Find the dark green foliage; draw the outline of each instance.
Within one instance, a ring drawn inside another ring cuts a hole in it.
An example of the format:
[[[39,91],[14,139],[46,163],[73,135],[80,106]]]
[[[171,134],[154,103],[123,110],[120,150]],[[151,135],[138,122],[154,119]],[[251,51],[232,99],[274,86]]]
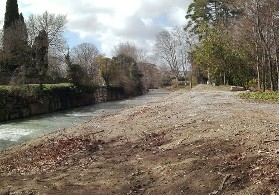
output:
[[[31,95],[32,96],[36,94],[38,94],[44,91],[49,91],[49,92],[65,88],[69,88],[73,87],[73,85],[69,83],[61,83],[57,84],[43,84],[42,87],[38,84],[32,84],[15,86],[11,85],[0,85],[0,94],[10,93],[14,94],[18,94],[22,96],[27,96]]]
[[[238,85],[246,87],[248,83],[248,81],[252,79],[254,71],[248,67],[248,63],[249,59],[249,55],[243,48],[237,47],[234,43],[233,37],[228,34],[223,33],[221,29],[216,27],[209,30],[206,36],[204,36],[199,47],[197,47],[194,53],[194,63],[201,69],[208,70],[212,81],[217,85],[223,84]]]
[[[209,0],[194,0],[194,2],[190,4],[187,11],[187,15],[184,17],[189,20],[188,24],[187,24],[186,28],[192,28],[192,30],[196,33],[200,34],[201,29],[200,28],[205,25],[208,26],[212,19],[212,16],[208,7]]]
[[[69,81],[75,85],[75,86],[79,86],[84,85],[86,84],[86,80],[88,80],[87,75],[83,68],[78,64],[72,64],[68,65],[68,75]]]
[[[242,10],[234,5],[234,0],[194,0],[194,2],[190,4],[187,11],[187,15],[185,17],[188,21],[187,25],[185,26],[185,30],[189,30],[198,36],[200,40],[207,35],[209,29],[213,27],[220,26],[228,27],[231,24],[242,14]]]
[[[98,86],[90,81],[90,79],[83,67],[82,67],[78,64],[73,64],[70,57],[69,52],[65,55],[65,62],[67,65],[68,66],[67,75],[68,80],[74,85],[75,93],[92,93],[100,86]]]
[[[37,84],[16,86],[6,85],[8,86],[0,86],[0,121],[9,120],[19,118],[23,118],[35,115],[47,113],[55,111],[63,110],[86,105],[91,104],[95,102],[94,97],[94,93],[97,88],[78,88],[69,83],[63,83],[59,84],[45,84],[41,85]],[[84,99],[79,97],[87,97]]]
[[[241,15],[241,10],[231,4],[235,1],[220,0],[194,0],[194,2],[189,6],[186,18],[190,20],[186,28],[189,28],[198,35],[200,43],[191,52],[192,60],[195,65],[194,69],[196,72],[196,77],[198,81],[208,80],[208,81],[217,85],[226,84],[246,86],[248,82],[254,75],[254,71],[249,66],[249,55],[245,49],[236,44],[235,45],[234,35],[229,32],[228,28],[233,22],[236,17]]]
[[[19,17],[18,5],[17,0],[7,0],[6,5],[6,9],[4,23],[4,29],[8,28],[9,27],[17,21],[19,20],[20,16]]]
[[[23,15],[19,14],[17,0],[7,0],[4,24],[3,35],[3,49],[1,57],[1,71],[5,71],[9,73],[14,74],[13,77],[19,75],[19,71],[23,76],[23,71],[26,75],[26,68],[25,66],[31,62],[31,49],[28,45],[27,41],[28,37],[27,30]],[[21,79],[15,78],[19,81]]]
[[[48,85],[37,85],[39,84],[32,85],[10,86],[12,85],[0,86],[0,107],[5,108],[7,111],[10,108],[16,109],[16,107],[25,106],[32,103],[38,103],[42,101],[43,100],[47,100],[51,94],[53,95],[57,94],[61,94],[65,93],[66,94],[73,93],[74,89],[72,89],[72,85],[71,85],[67,83],[62,83],[64,84]],[[14,106],[17,105],[18,103],[18,106]]]
[[[194,0],[192,4],[189,6],[186,18],[190,20],[185,29],[193,31],[199,38],[199,43],[194,46],[191,52],[195,54],[192,60],[196,78],[200,78],[204,77],[216,84],[225,84],[240,85],[247,88],[250,80],[256,79],[258,89],[264,89],[269,88],[273,91],[277,86],[279,91],[279,76],[278,29],[279,21],[277,16],[279,11],[278,0],[263,1],[211,0]]]
[[[67,73],[67,77],[71,83],[78,87],[87,85],[91,85],[88,82],[89,79],[87,73],[86,75],[86,71],[78,64],[73,64],[70,57],[69,52],[65,55],[65,63],[67,64],[68,68]]]

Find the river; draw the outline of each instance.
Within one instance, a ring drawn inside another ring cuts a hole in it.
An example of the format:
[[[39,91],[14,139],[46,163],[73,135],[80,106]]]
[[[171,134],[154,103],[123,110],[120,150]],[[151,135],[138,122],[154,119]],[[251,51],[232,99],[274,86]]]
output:
[[[0,124],[0,150],[22,143],[26,141],[34,139],[48,133],[64,128],[70,127],[74,125],[80,124],[99,116],[105,113],[105,112],[114,111],[127,108],[138,105],[146,104],[147,102],[151,101],[155,98],[161,97],[169,93],[169,91],[161,89],[155,89],[142,96],[131,99],[116,101],[101,103],[90,106],[59,112],[39,116],[25,119],[12,121]]]

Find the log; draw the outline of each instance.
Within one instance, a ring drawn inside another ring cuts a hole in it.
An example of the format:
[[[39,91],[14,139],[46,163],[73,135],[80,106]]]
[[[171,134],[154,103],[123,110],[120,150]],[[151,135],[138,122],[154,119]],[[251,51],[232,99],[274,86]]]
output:
[[[245,91],[244,87],[232,86],[231,85],[230,91]]]

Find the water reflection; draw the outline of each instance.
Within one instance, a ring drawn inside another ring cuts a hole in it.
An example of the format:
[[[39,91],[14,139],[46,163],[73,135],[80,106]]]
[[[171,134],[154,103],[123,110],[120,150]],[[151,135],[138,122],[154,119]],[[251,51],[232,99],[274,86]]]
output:
[[[73,126],[82,123],[100,115],[108,111],[115,111],[137,105],[141,105],[146,103],[157,97],[161,97],[169,93],[168,91],[160,89],[156,90],[153,90],[145,95],[131,99],[111,102],[101,103],[96,105],[74,109],[72,110],[60,112],[22,120],[18,120],[14,121],[4,124],[0,125],[0,149],[4,149],[23,142],[27,141],[56,130]]]

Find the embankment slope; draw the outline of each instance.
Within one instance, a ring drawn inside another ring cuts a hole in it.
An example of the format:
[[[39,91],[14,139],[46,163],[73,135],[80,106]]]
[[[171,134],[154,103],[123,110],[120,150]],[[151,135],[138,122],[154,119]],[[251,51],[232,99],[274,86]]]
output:
[[[81,125],[68,129],[64,129],[8,150],[0,152],[0,172],[1,178],[0,185],[1,193],[30,194],[158,194],[272,194],[279,193],[279,104],[250,102],[240,99],[237,92],[231,92],[218,88],[200,85],[190,91],[176,91],[167,96],[155,100],[146,104],[123,110],[118,113],[107,113],[100,117]]]

